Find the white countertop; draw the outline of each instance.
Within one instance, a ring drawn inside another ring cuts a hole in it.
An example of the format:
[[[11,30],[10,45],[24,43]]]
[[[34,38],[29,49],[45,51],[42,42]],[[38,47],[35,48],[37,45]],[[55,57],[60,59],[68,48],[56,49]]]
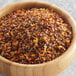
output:
[[[34,1],[42,1],[46,2],[57,5],[58,6],[65,10],[76,20],[76,0],[33,0]],[[76,57],[75,57],[72,62],[68,68],[63,71],[65,72],[63,72],[58,76],[76,76]],[[28,0],[0,0],[0,7],[2,7],[13,2],[20,1],[30,1]],[[2,76],[1,74],[0,76]],[[32,0],[31,0],[31,1],[32,1]]]

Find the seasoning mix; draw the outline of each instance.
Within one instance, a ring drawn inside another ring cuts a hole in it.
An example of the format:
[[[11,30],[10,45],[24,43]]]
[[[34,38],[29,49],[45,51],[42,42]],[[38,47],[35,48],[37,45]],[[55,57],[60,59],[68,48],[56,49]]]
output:
[[[6,58],[11,61],[18,62],[16,63],[29,64],[38,64],[43,63],[49,61],[51,61],[63,54],[67,50],[71,43],[72,39],[72,27],[62,19],[60,15],[55,12],[55,11],[51,9],[51,10],[44,8],[32,8],[30,9],[18,9],[7,15],[1,18],[0,19],[0,55]]]

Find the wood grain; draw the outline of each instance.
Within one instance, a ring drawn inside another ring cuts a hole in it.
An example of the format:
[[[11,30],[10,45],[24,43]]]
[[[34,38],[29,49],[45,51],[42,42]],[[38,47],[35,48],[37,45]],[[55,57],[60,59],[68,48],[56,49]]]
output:
[[[16,66],[11,65],[10,68],[10,76],[17,76],[17,70]]]
[[[0,73],[2,73],[3,65],[3,64],[0,60]]]
[[[25,69],[21,67],[17,67],[17,71],[15,72],[17,72],[17,76],[25,76]]]

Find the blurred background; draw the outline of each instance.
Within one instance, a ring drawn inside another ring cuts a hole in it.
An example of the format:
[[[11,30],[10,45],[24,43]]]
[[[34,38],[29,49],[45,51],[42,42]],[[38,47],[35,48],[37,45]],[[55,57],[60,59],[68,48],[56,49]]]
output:
[[[65,10],[76,20],[76,0],[0,0],[0,8],[14,2],[21,1],[41,1],[49,3],[56,5]],[[60,76],[76,76],[76,57],[75,57],[70,65],[67,69],[64,69],[66,70],[59,75]],[[2,76],[1,73],[0,76]],[[50,74],[50,76],[51,76],[51,75]]]

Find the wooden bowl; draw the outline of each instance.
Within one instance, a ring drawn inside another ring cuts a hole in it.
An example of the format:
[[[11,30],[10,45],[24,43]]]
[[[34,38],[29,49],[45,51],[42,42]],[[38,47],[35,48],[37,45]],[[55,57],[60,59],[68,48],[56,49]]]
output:
[[[40,2],[36,2],[32,1],[34,2],[19,2],[11,4],[0,9],[0,17],[4,16],[9,13],[17,9],[18,8],[31,8],[36,7],[41,8],[39,7],[46,8],[51,9],[51,8],[55,9],[56,12],[60,14],[65,21],[70,25],[72,26],[73,33],[73,37],[71,45],[68,49],[64,54],[57,58],[52,61],[40,64],[21,64],[13,62],[10,61],[1,56],[0,57],[0,72],[1,72],[3,76],[55,76],[62,72],[71,62],[76,53],[76,24],[72,17],[67,13],[63,10],[56,6],[51,4]]]

